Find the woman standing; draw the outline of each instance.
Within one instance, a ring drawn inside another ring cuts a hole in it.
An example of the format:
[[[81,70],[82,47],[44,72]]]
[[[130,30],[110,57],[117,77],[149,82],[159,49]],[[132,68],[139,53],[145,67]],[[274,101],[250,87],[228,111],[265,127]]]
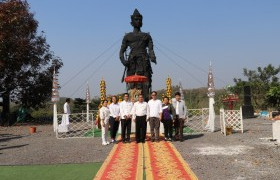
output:
[[[162,113],[162,122],[164,126],[165,141],[172,141],[173,127],[173,118],[175,114],[175,111],[173,105],[169,103],[169,99],[168,97],[164,97],[162,107],[163,112]]]
[[[109,124],[110,111],[107,105],[108,105],[108,101],[106,100],[104,100],[103,105],[100,109],[99,111],[100,115],[102,131],[102,145],[106,145],[110,144],[107,140]]]
[[[120,107],[118,103],[117,97],[116,96],[112,96],[112,102],[109,106],[110,116],[109,121],[110,127],[110,131],[111,141],[112,143],[116,143],[116,137],[119,126],[120,118]]]

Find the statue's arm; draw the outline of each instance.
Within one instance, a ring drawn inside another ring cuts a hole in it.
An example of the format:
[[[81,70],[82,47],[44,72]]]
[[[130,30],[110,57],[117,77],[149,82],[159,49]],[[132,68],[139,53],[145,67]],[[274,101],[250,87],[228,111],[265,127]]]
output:
[[[121,62],[124,66],[128,66],[128,62],[129,61],[125,60],[125,55],[124,54],[128,46],[127,40],[127,36],[124,36],[121,47],[119,55]]]
[[[156,64],[157,64],[156,57],[154,51],[154,47],[152,38],[149,34],[148,50],[149,48],[149,56],[150,60]]]

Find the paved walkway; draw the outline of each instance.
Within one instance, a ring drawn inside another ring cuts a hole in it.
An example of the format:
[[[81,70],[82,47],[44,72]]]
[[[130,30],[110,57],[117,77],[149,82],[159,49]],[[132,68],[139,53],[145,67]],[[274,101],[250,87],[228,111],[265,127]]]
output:
[[[137,144],[133,142],[128,144],[119,143],[115,145],[94,179],[98,180],[101,179],[136,179],[138,180],[147,179],[151,180],[156,179],[165,179],[167,180],[172,179],[193,180],[197,179],[196,175],[193,172],[177,150],[171,143],[163,140],[159,142],[153,142],[148,141],[143,144],[141,143]]]

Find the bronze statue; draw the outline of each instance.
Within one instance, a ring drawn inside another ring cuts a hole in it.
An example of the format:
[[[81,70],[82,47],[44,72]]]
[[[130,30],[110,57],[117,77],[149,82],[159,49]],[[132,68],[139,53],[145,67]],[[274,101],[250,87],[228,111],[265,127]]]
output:
[[[131,16],[131,24],[134,28],[132,32],[125,34],[122,43],[120,51],[120,59],[122,63],[125,67],[124,76],[123,74],[122,83],[125,76],[138,75],[146,76],[149,80],[143,84],[137,83],[139,84],[127,84],[128,91],[134,88],[143,90],[141,91],[144,96],[146,100],[151,91],[152,75],[153,74],[150,61],[156,64],[156,57],[153,48],[153,42],[151,37],[149,33],[141,32],[142,22],[143,17],[142,16],[136,8],[134,12]],[[130,50],[128,55],[127,50]]]

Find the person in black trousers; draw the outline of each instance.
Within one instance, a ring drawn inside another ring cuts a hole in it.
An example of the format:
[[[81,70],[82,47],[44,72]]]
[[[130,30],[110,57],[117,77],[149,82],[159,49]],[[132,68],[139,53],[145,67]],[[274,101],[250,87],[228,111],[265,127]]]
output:
[[[110,128],[111,142],[114,143],[116,142],[116,135],[119,127],[120,115],[120,109],[119,105],[117,101],[117,97],[116,96],[112,96],[112,102],[109,106],[110,114],[109,122],[110,124]]]
[[[120,104],[120,108],[121,126],[122,130],[121,131],[122,141],[123,143],[130,142],[131,126],[131,112],[133,105],[134,104],[130,101],[129,100],[129,94],[127,93],[124,94],[124,99]]]
[[[139,95],[138,97],[138,101],[135,103],[134,104],[132,110],[132,118],[133,120],[136,124],[136,143],[141,143],[139,142],[145,143],[147,126],[148,114],[148,103],[146,102],[144,102],[144,98],[143,95]]]
[[[165,141],[172,141],[173,127],[173,117],[175,117],[175,110],[172,104],[169,103],[169,98],[165,96],[163,100],[162,109],[163,109],[162,116],[162,122],[164,126],[164,129]]]

